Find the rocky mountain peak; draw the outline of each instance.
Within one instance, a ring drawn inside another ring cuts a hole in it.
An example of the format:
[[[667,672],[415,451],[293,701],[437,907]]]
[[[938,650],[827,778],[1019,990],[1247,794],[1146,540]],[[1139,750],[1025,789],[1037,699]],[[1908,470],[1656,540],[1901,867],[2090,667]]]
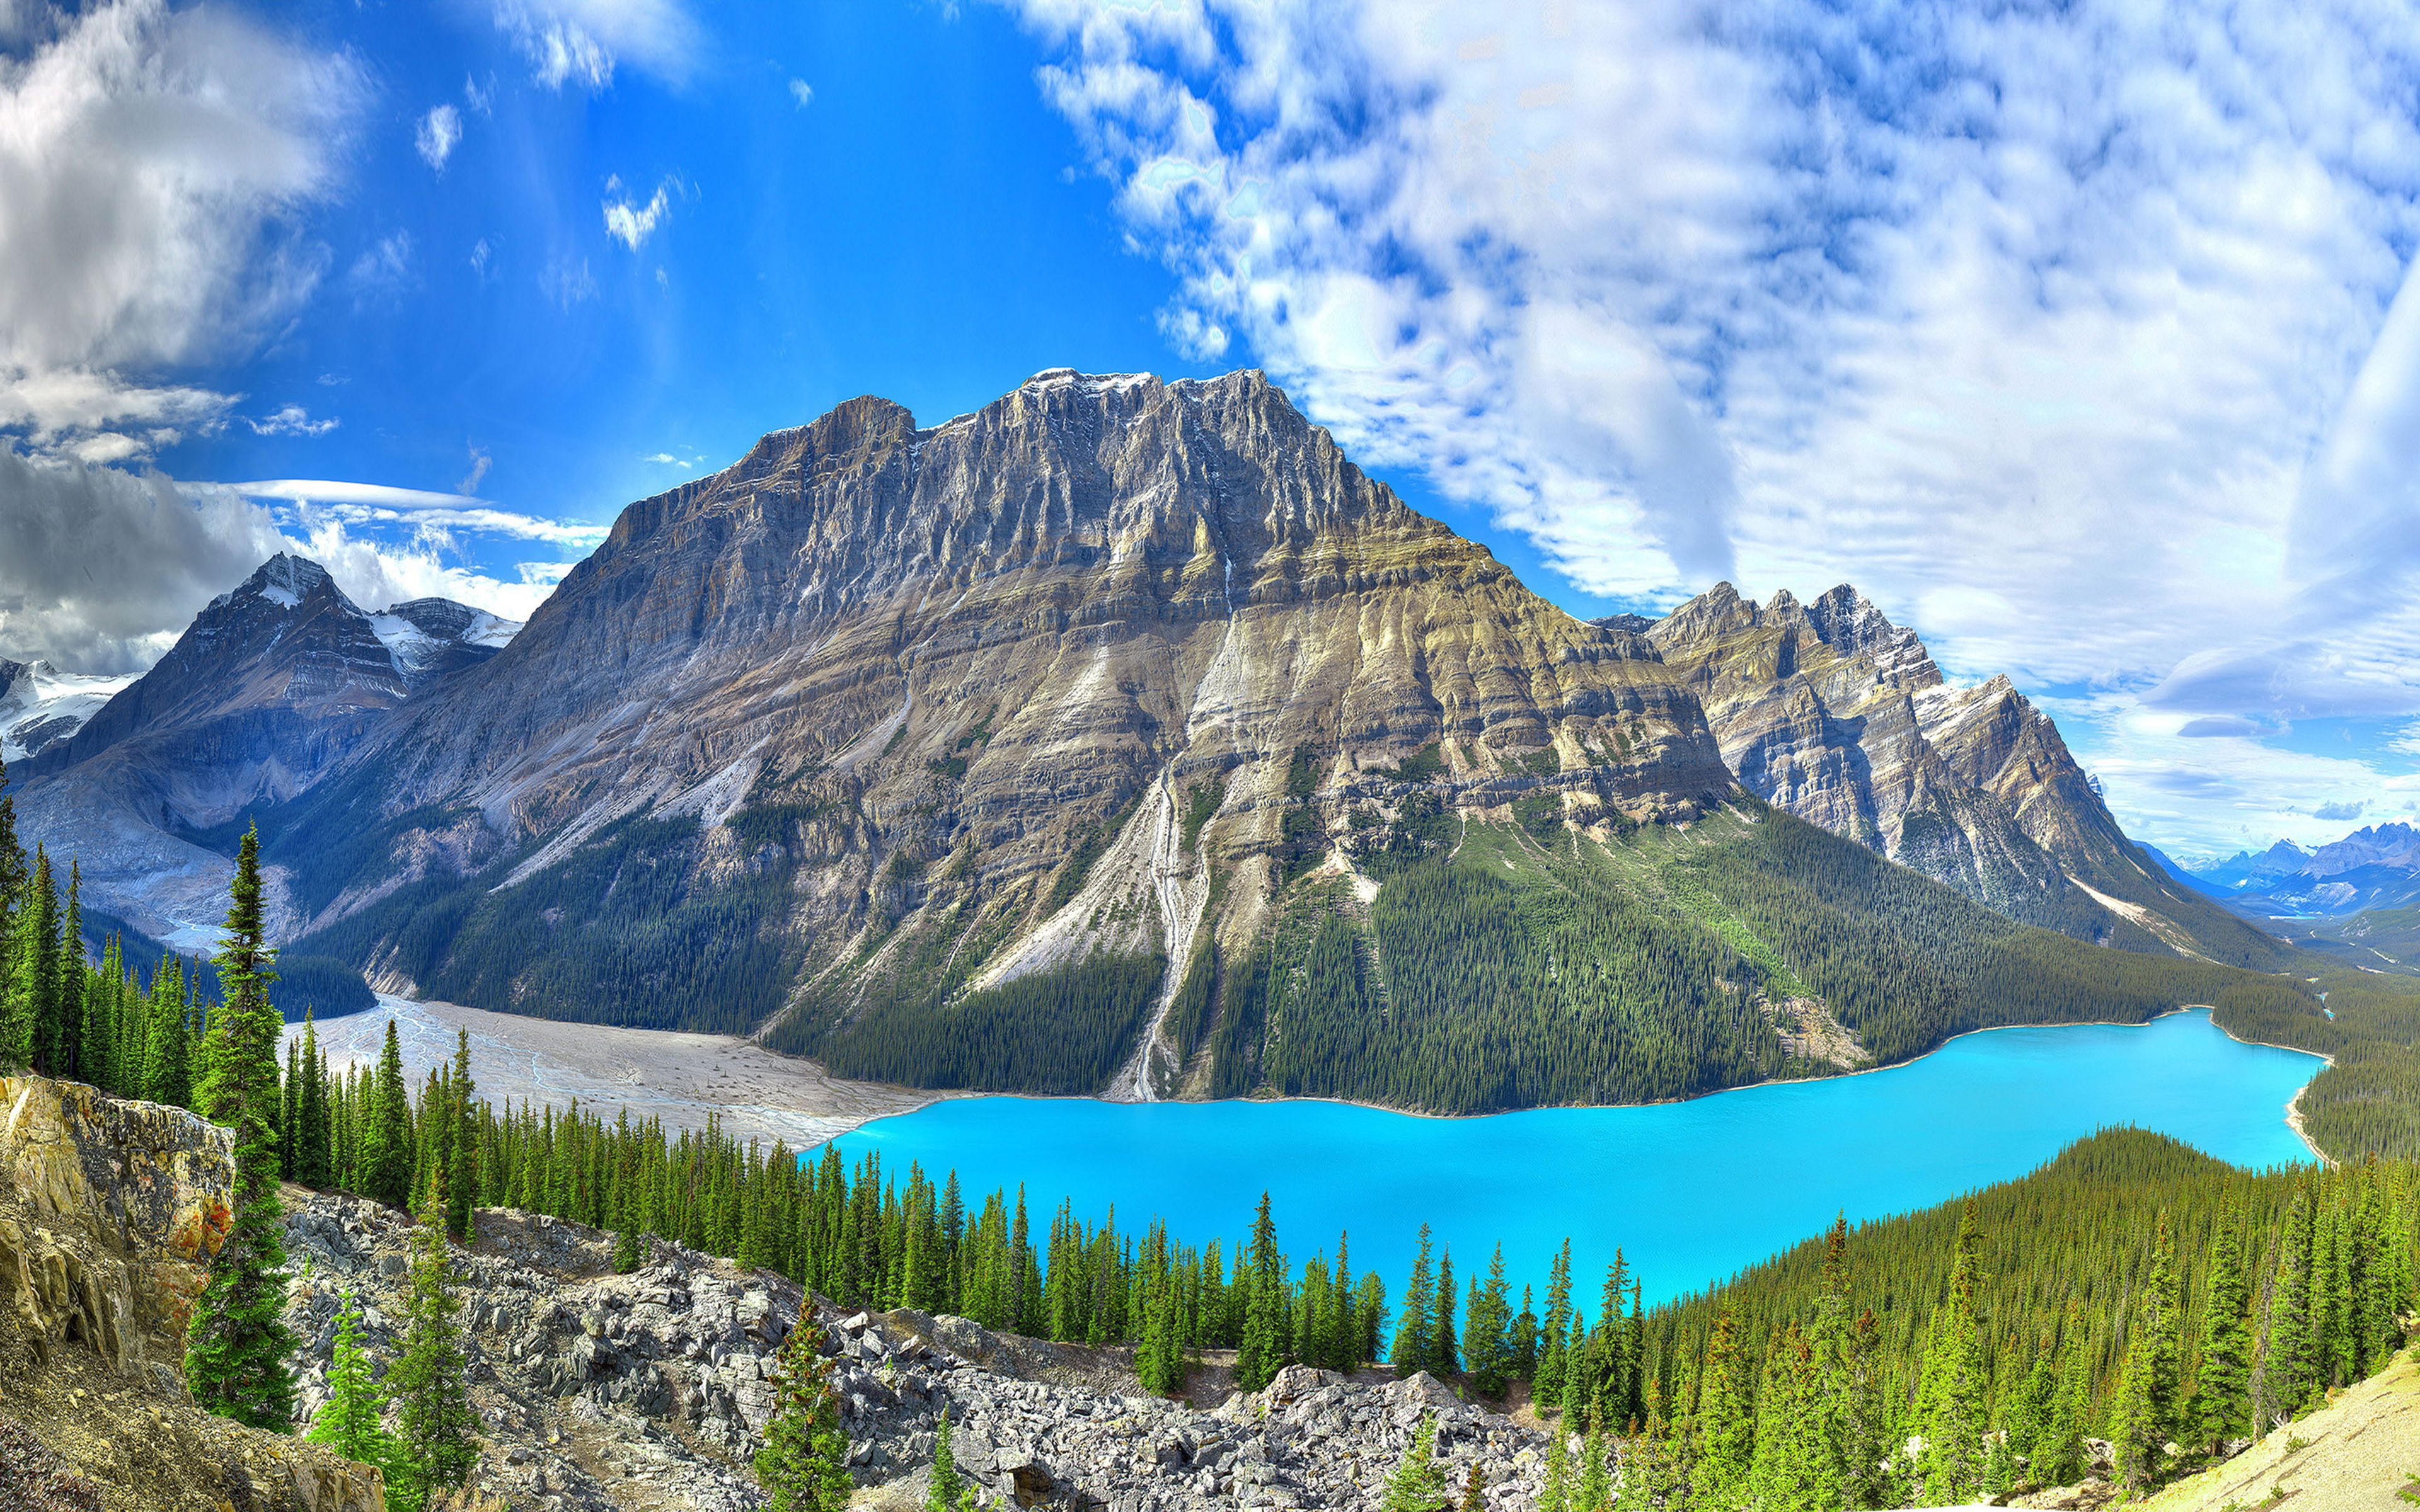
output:
[[[325,594],[358,613],[358,609],[346,597],[324,567],[310,559],[280,551],[263,563],[240,586],[214,599],[208,609],[215,610],[244,602],[258,602],[291,611],[301,607],[306,598]]]
[[[2002,674],[1971,688],[1948,685],[1915,630],[1896,624],[1854,585],[1841,584],[1803,605],[1785,590],[1758,608],[1725,582],[1683,605],[1648,632],[1658,653],[1698,693],[1731,766],[1751,792],[2020,918],[2086,935],[2198,949],[2231,959],[2259,957],[2269,947],[2139,858],[2055,729]],[[2092,888],[2087,903],[2068,888],[2071,881]]]

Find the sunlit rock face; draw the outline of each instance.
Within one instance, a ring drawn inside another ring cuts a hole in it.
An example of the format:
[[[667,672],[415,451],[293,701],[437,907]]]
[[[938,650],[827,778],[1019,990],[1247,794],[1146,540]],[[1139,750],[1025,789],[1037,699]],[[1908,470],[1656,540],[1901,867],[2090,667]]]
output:
[[[2274,947],[2164,874],[2129,841],[2049,718],[2001,675],[1970,688],[1948,684],[1914,631],[1893,624],[1856,590],[1844,584],[1806,604],[1783,591],[1760,606],[1724,582],[1645,630],[1668,665],[1700,699],[1728,762],[1749,791],[2019,918],[2105,942],[2192,950],[2247,964],[2268,964]]]
[[[1348,796],[1421,787],[1459,809],[1499,807],[1533,790],[1559,792],[1576,818],[1633,823],[1688,817],[1732,787],[1701,710],[1639,634],[1582,624],[1536,596],[1498,562],[1368,477],[1257,372],[1177,383],[1058,371],[1042,374],[978,412],[925,428],[895,403],[864,397],[763,440],[727,471],[633,505],[502,654],[405,704],[307,804],[312,826],[380,835],[374,856],[300,892],[300,911],[325,927],[419,876],[459,873],[512,853],[515,885],[560,868],[623,822],[696,821],[702,838],[656,856],[691,896],[783,875],[777,929],[800,980],[892,969],[875,944],[942,921],[996,980],[1096,949],[1157,950],[1179,963],[1199,928],[1249,931],[1297,763],[1307,762],[1323,824],[1341,826]],[[1051,897],[1052,881],[1079,851],[1094,877],[1080,908]],[[1177,819],[1197,789],[1214,808],[1190,826]],[[1234,877],[1210,906],[1214,871]]]

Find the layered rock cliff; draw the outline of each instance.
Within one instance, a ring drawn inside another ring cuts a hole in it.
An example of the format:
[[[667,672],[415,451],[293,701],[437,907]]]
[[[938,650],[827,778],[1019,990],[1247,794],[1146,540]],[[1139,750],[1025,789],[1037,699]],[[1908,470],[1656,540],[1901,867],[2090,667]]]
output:
[[[198,1411],[184,1395],[181,1376],[186,1321],[227,1228],[233,1180],[231,1134],[181,1110],[108,1099],[81,1085],[31,1077],[0,1077],[0,1441],[18,1433],[39,1446],[56,1503],[144,1512],[221,1512],[229,1505],[286,1512],[382,1512],[385,1499],[379,1473],[296,1441],[243,1428]]]
[[[1759,606],[1724,582],[1646,630],[1668,665],[1698,694],[1739,781],[1758,795],[1937,879],[2014,918],[2111,945],[2187,951],[2246,965],[2274,965],[2277,948],[2166,874],[2126,838],[2051,720],[2001,675],[1971,688],[1948,684],[1914,631],[1895,624],[1847,584],[1805,604],[1784,591]]]
[[[803,428],[770,435],[728,471],[631,506],[504,652],[401,711],[324,790],[278,821],[271,852],[297,869],[296,897],[332,943],[405,984],[492,1006],[549,1011],[550,984],[577,970],[590,1010],[647,1019],[666,1003],[569,961],[581,921],[611,913],[642,868],[661,903],[648,922],[721,910],[688,997],[716,1004],[752,980],[770,986],[728,1019],[747,1024],[785,1004],[845,1019],[874,984],[995,984],[1097,955],[1157,958],[1170,994],[1202,931],[1250,933],[1276,869],[1324,855],[1347,796],[1483,809],[1544,791],[1576,812],[1643,822],[1691,816],[1732,786],[1699,709],[1639,635],[1580,624],[1530,593],[1498,562],[1372,481],[1257,372],[1176,383],[1051,371],[976,413],[923,429],[898,405],[859,398]],[[437,893],[396,887],[479,874],[436,926]],[[329,833],[374,837],[329,864],[308,854]]]

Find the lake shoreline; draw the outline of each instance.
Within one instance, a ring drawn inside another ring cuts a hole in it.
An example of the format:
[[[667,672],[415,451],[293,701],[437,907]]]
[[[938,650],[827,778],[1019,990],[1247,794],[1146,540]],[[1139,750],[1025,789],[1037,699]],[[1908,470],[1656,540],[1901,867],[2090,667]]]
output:
[[[1774,1078],[1676,1097],[1632,1102],[1542,1103],[1481,1113],[1447,1113],[1326,1094],[1203,1099],[1112,1100],[1094,1093],[1042,1093],[919,1088],[835,1076],[812,1058],[769,1052],[752,1037],[604,1026],[498,1013],[443,1001],[382,995],[377,1007],[318,1023],[322,1039],[368,1040],[352,1051],[375,1056],[375,1037],[343,1032],[349,1019],[378,1023],[399,1013],[444,1026],[442,1058],[450,1059],[453,1027],[468,1026],[490,1060],[479,1071],[484,1089],[560,1103],[566,1092],[609,1118],[622,1103],[665,1118],[668,1126],[703,1129],[710,1117],[726,1128],[788,1136],[802,1154],[876,1121],[921,1112],[947,1102],[975,1098],[1142,1106],[1157,1101],[1206,1107],[1219,1103],[1326,1103],[1442,1122],[1465,1122],[1538,1112],[1678,1106],[1735,1093],[1841,1081],[1915,1068],[1962,1039],[2011,1029],[2144,1028],[2183,1012],[2215,1015],[2210,1004],[2182,1005],[2134,1022],[2088,1018],[2035,1024],[1995,1025],[1962,1030],[1907,1058],[1821,1075]],[[2283,1107],[2283,1120],[2315,1160],[2332,1164],[2309,1136],[2300,1105],[2308,1080]],[[745,1056],[750,1074],[728,1077],[715,1061]],[[2331,1057],[2227,1035],[2231,1041],[2305,1055],[2332,1066]],[[510,1074],[492,1054],[530,1066],[527,1074]]]

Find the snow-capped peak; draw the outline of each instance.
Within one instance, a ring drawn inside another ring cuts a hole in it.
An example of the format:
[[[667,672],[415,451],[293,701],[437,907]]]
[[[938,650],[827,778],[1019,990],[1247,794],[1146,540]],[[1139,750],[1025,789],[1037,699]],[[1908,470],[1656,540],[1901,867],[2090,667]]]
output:
[[[257,599],[289,610],[298,607],[304,597],[325,583],[334,588],[325,568],[309,559],[281,551],[263,563],[243,584],[211,601],[210,609],[219,609],[243,598]],[[345,599],[341,590],[334,590],[340,600]]]

